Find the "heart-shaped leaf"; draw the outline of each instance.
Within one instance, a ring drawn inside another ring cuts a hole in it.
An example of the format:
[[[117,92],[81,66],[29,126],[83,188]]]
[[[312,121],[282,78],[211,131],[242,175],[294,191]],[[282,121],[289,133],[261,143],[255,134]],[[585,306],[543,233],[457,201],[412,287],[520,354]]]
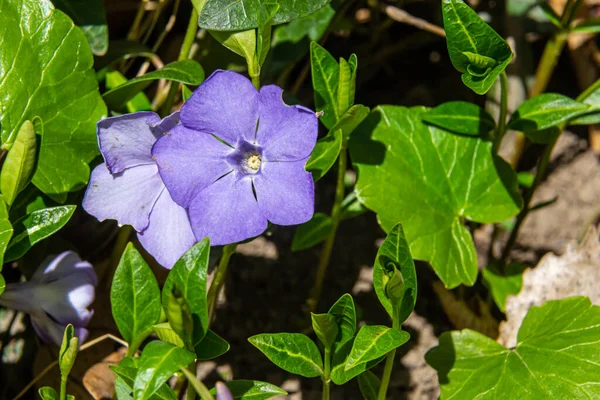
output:
[[[92,51],[96,55],[100,56],[105,54],[108,49],[108,28],[107,26],[103,0],[54,0],[52,1],[56,8],[66,13],[83,32],[87,38]]]
[[[430,110],[424,114],[423,119],[426,123],[431,124],[455,133],[472,136],[482,136],[487,134],[495,128],[496,124],[492,116],[486,111],[480,107],[472,103],[461,101],[453,101],[444,103]]]
[[[501,222],[519,213],[522,202],[517,186],[516,174],[506,162],[492,155],[492,143],[481,138],[455,135],[435,127],[426,125],[421,121],[425,111],[423,107],[409,108],[390,106],[382,106],[375,109],[353,135],[349,143],[353,164],[358,170],[358,178],[355,191],[360,201],[367,207],[376,212],[381,226],[387,231],[391,230],[398,222],[402,223],[412,257],[429,262],[447,287],[454,287],[462,283],[472,286],[477,275],[477,265],[475,249],[471,236],[463,223],[464,219],[484,223]]]

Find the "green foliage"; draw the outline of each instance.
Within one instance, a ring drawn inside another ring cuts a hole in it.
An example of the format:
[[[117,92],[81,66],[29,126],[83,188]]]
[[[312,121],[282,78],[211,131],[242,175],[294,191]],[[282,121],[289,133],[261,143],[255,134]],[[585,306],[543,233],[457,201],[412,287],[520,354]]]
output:
[[[462,82],[477,94],[485,94],[491,87],[496,79],[505,69],[512,59],[513,55],[509,46],[495,31],[480,18],[475,11],[461,0],[442,0],[443,21],[447,37],[447,46],[452,63],[457,70],[462,73]]]
[[[13,228],[9,220],[8,211],[6,205],[0,195],[0,273],[2,270],[3,260],[7,246],[10,240],[13,233]],[[2,294],[5,288],[5,281],[1,274],[0,276],[0,295]]]
[[[495,265],[490,265],[482,271],[483,282],[490,292],[494,301],[500,310],[504,313],[506,298],[510,295],[515,295],[519,293],[522,287],[522,275],[527,267],[521,264],[511,263],[506,266],[504,271],[502,274]]]
[[[453,101],[444,103],[426,112],[423,116],[423,121],[454,133],[472,136],[484,136],[496,128],[496,124],[493,118],[487,111],[472,103],[461,101]]]
[[[523,131],[527,134],[530,132],[542,131],[556,126],[586,112],[591,105],[580,102],[559,94],[553,93],[545,93],[525,101],[518,108],[512,116],[507,127],[511,129]]]
[[[339,298],[332,306],[328,312],[328,314],[333,315],[336,319],[337,324],[339,328],[339,332],[336,341],[338,349],[353,338],[356,332],[356,326],[357,322],[354,301],[351,295],[346,293]]]
[[[107,105],[112,109],[117,110],[121,108],[137,94],[143,90],[155,81],[161,79],[165,79],[176,82],[192,85],[200,85],[206,76],[201,65],[193,60],[182,60],[176,61],[166,65],[159,70],[153,71],[136,78],[132,79],[113,89],[103,94],[103,98]]]
[[[26,187],[30,180],[35,168],[37,143],[35,126],[40,128],[40,136],[43,132],[41,120],[37,117],[37,125],[29,121],[25,121],[18,132],[15,141],[6,156],[0,175],[0,190],[4,200],[8,205],[12,205],[17,195]]]
[[[273,46],[286,42],[295,43],[299,43],[302,39],[307,37],[312,41],[318,41],[322,37],[335,14],[335,10],[329,3],[315,12],[302,18],[293,20],[286,24],[278,26],[274,31],[273,40]]]
[[[600,372],[600,343],[598,339],[600,332],[600,307],[592,305],[588,298],[573,297],[561,300],[550,301],[539,307],[531,307],[520,328],[515,349],[507,349],[493,340],[479,333],[469,330],[447,332],[440,335],[440,344],[426,355],[426,361],[438,371],[441,387],[441,399],[458,398],[467,400],[478,398],[505,398],[529,400],[546,398],[561,399],[596,398],[600,395],[600,389],[597,383]]]
[[[374,325],[376,326],[363,325],[356,336],[350,353],[345,361],[344,370],[347,371],[357,366],[377,359],[384,356],[390,351],[400,346],[409,340],[410,336],[407,332],[383,326]]]
[[[224,383],[230,391],[235,400],[266,400],[275,396],[286,395],[289,393],[276,386],[266,382],[250,380],[232,380]],[[215,392],[214,389],[210,391],[214,396]]]
[[[192,339],[194,323],[190,308],[185,298],[181,294],[175,285],[168,295],[166,314],[170,327],[180,338],[184,345],[183,347],[189,350],[193,350]]]
[[[109,39],[103,0],[52,0],[55,7],[68,15],[73,21],[84,33],[94,54],[99,56],[103,55],[107,52]]]
[[[52,388],[47,386],[45,387],[40,388],[38,392],[42,400],[60,400],[58,393]],[[70,395],[66,395],[66,400],[75,400],[74,396]]]
[[[134,383],[138,370],[137,364],[138,360],[130,357],[126,357],[117,365],[112,365],[108,367],[115,373],[115,390],[118,400],[133,400],[134,387]],[[166,383],[159,387],[159,388],[154,394],[149,397],[150,400],[177,400],[177,397]]]
[[[336,316],[328,313],[322,314],[317,314],[311,313],[311,317],[312,325],[313,330],[321,342],[326,348],[331,348],[335,342],[338,336],[340,330],[336,320]]]
[[[523,202],[518,192],[516,175],[507,163],[491,153],[492,143],[479,138],[456,135],[422,123],[422,117],[425,111],[423,107],[409,108],[390,106],[380,106],[374,110],[352,137],[349,144],[353,163],[359,172],[355,191],[357,196],[364,205],[377,213],[380,225],[387,231],[391,230],[398,222],[402,223],[413,258],[429,261],[446,286],[450,288],[460,284],[473,285],[477,275],[477,266],[475,248],[470,234],[463,223],[464,219],[484,223],[500,222],[517,214]]]
[[[366,400],[377,400],[380,385],[380,381],[378,377],[370,371],[368,370],[358,375],[359,390],[360,388],[361,393]]]
[[[154,341],[146,345],[141,355],[139,362],[139,371],[136,375],[133,387],[135,399],[144,400],[149,399],[153,394],[157,392],[172,375],[182,367],[186,366],[194,360],[194,354],[186,350],[161,341]]]
[[[18,131],[24,122],[38,116],[44,121],[44,134],[41,141],[38,164],[32,182],[42,191],[63,202],[67,192],[81,189],[90,177],[88,164],[98,153],[96,137],[96,122],[106,114],[106,108],[100,95],[92,66],[93,58],[85,36],[63,12],[54,9],[49,0],[23,0],[6,2],[3,6],[0,21],[3,31],[2,53],[0,57],[0,98],[10,100],[3,103],[0,115],[2,147],[7,149],[15,142]]]
[[[200,343],[195,346],[195,350],[196,356],[198,360],[210,360],[218,357],[228,352],[230,347],[229,343],[214,332],[209,329],[204,337]]]
[[[62,342],[59,353],[58,359],[59,367],[61,374],[64,380],[68,376],[75,362],[79,348],[79,340],[74,334],[74,328],[72,324],[68,324],[65,329]]]
[[[224,0],[205,0],[198,3],[204,3],[201,8],[194,4],[199,13],[199,26],[206,29],[220,31],[232,31],[245,30],[258,27],[260,24],[260,11],[263,4],[262,0],[240,0],[236,1]],[[327,4],[331,0],[278,0],[279,7],[272,19],[273,26],[301,18],[310,14],[318,10]]]
[[[148,335],[161,316],[160,290],[152,271],[132,243],[128,243],[113,277],[110,296],[113,317],[122,336],[133,348],[137,347]]]
[[[152,106],[147,96],[143,92],[139,92],[130,100],[125,103],[125,107],[127,111],[131,113],[139,111],[152,111]],[[112,71],[106,73],[106,88],[110,90],[120,86],[127,82],[127,78],[118,71]]]
[[[333,227],[333,222],[331,217],[322,213],[315,213],[311,219],[298,227],[292,241],[292,251],[297,251],[309,248],[325,240],[330,233]]]
[[[318,140],[306,165],[306,170],[311,172],[315,182],[322,178],[331,168],[335,163],[339,155],[343,148],[343,135],[341,130],[337,129],[335,130],[330,130],[326,136]],[[310,247],[317,243],[313,243]]]
[[[278,333],[274,334],[261,334],[253,336],[248,339],[250,343],[260,350],[272,362],[279,367],[291,373],[303,376],[308,378],[320,376],[323,372],[323,362],[319,351],[315,343],[307,335],[296,333]]]
[[[353,347],[354,338],[340,347],[334,354],[332,362],[333,367],[331,373],[331,380],[337,385],[342,385],[376,365],[384,359],[384,356],[366,363],[359,364],[352,368],[347,370],[345,368],[347,360]]]
[[[5,256],[5,261],[12,261],[20,258],[27,253],[32,246],[44,239],[52,235],[62,228],[71,218],[77,206],[73,205],[46,208],[35,211],[24,217],[18,220],[14,224],[14,233],[8,245]]]

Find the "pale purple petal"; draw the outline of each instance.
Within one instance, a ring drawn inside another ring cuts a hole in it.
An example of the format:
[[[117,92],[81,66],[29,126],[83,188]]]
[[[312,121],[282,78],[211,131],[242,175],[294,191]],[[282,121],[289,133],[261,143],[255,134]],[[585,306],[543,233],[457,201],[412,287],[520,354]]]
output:
[[[189,128],[207,133],[213,134],[233,146],[242,138],[252,142],[255,136],[259,105],[258,92],[247,77],[232,71],[217,70],[196,89],[188,101],[182,106],[180,116],[182,124]]]
[[[59,346],[61,345],[66,325],[64,326],[52,320],[48,315],[40,313],[30,315],[31,319],[32,325],[40,338],[45,342],[49,343],[53,342]],[[79,343],[84,343],[89,334],[88,330],[83,327],[74,326],[74,335],[79,338]]]
[[[188,216],[187,211],[175,203],[171,198],[167,189],[165,188],[159,197],[150,216],[150,222],[147,228],[142,232],[138,234],[138,238],[145,249],[164,267],[171,269],[174,264],[196,241],[192,231]]]
[[[100,150],[106,161],[106,165],[111,173],[118,173],[128,168],[141,165],[154,163],[151,157],[151,147],[160,135],[154,133],[151,127],[160,123],[160,119],[158,115],[152,112],[138,112],[136,113],[123,115],[104,119],[98,122],[97,127],[98,140]]]
[[[189,207],[191,199],[198,193],[224,175],[232,170],[227,161],[227,156],[234,150],[221,142],[211,135],[185,128],[182,124],[170,130],[169,134],[165,135],[159,139],[153,147],[152,154],[159,168],[160,174],[174,201],[185,208]]]
[[[253,193],[251,180],[248,176],[241,179],[236,178],[237,173],[230,173],[201,192],[193,200],[189,210],[189,214],[195,236],[199,241],[206,236],[210,237],[211,245],[223,245],[241,241],[260,235],[267,228],[267,220],[261,213]]]
[[[231,392],[225,384],[221,382],[217,382],[216,385],[216,400],[234,400],[234,399]]]
[[[282,97],[282,89],[274,85],[261,87],[260,96],[259,121],[256,144],[263,148],[263,160],[268,161],[295,161],[308,158],[316,143],[318,132],[318,120],[314,113],[304,106],[289,106],[284,103]]]
[[[37,269],[32,277],[30,282],[42,282],[46,283],[69,277],[73,274],[83,274],[87,277],[87,281],[95,286],[97,278],[94,268],[89,262],[81,260],[78,254],[72,251],[66,251],[56,256],[48,256]]]
[[[180,112],[176,111],[161,120],[159,124],[153,125],[152,124],[151,128],[157,139],[158,138],[167,133],[174,128],[180,123]]]
[[[150,213],[159,195],[164,187],[157,168],[156,163],[129,168],[118,174],[111,174],[104,165],[97,166],[92,172],[90,181],[83,200],[83,208],[89,213],[101,221],[108,219],[115,219],[121,225],[132,225],[137,231],[141,231],[148,226]]]
[[[294,162],[266,162],[262,164],[261,173],[254,175],[254,185],[259,206],[263,215],[272,223],[280,225],[294,225],[303,223],[311,219],[314,212],[314,185],[312,175],[304,170],[307,159]]]

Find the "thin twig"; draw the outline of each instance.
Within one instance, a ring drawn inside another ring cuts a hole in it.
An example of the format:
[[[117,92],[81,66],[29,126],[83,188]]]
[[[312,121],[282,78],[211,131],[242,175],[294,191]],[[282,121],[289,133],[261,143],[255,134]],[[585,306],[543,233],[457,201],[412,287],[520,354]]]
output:
[[[403,10],[391,5],[386,5],[388,6],[383,6],[383,10],[384,10],[388,17],[395,21],[413,26],[417,28],[434,34],[443,37],[447,37],[444,29],[421,18],[415,17]]]

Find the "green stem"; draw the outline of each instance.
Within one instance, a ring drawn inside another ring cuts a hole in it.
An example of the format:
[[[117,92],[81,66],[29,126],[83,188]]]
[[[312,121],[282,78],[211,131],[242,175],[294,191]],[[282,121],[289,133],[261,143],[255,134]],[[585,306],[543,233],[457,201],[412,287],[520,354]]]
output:
[[[65,375],[61,375],[60,394],[59,400],[66,400],[67,394],[66,388],[67,384],[67,380],[68,376]]]
[[[183,372],[192,388],[199,394],[202,400],[215,400],[208,389],[202,382],[197,379],[195,375],[188,370],[182,366],[181,371]],[[188,394],[190,391],[188,387]]]
[[[192,390],[192,384],[188,379],[188,388],[186,394],[186,400],[195,400],[196,396],[196,390]],[[197,371],[197,366],[195,361],[191,363],[188,367],[191,371]],[[200,394],[200,392],[197,393]]]
[[[326,346],[324,357],[324,372],[322,377],[323,385],[322,396],[322,400],[330,400],[330,386],[331,378],[330,380],[331,366],[331,348]]]
[[[219,293],[224,283],[229,263],[231,256],[235,253],[237,245],[236,243],[232,244],[229,244],[223,247],[223,253],[215,272],[215,276],[213,280],[207,295],[207,301],[209,313],[209,324],[213,320]]]
[[[332,221],[332,227],[325,241],[317,269],[315,282],[311,291],[310,297],[307,301],[307,307],[309,312],[314,312],[318,304],[322,291],[323,285],[330,259],[335,239],[336,234],[342,215],[342,202],[344,198],[345,190],[344,180],[347,166],[347,143],[344,141],[338,160],[338,170],[335,197],[331,215]]]
[[[260,74],[256,75],[251,76],[251,79],[253,84],[257,90],[260,90]]]
[[[382,377],[377,399],[380,400],[386,400],[387,391],[389,384],[393,367],[395,357],[396,353],[396,349],[392,349],[387,355],[384,370]],[[393,315],[394,315],[392,327],[394,329],[399,329],[399,321],[397,317],[398,313],[394,309]]]
[[[506,130],[507,107],[508,99],[508,79],[504,70],[500,76],[500,86],[501,90],[500,109],[498,120],[498,124],[496,132],[495,131],[493,150],[493,154],[497,154],[499,149]]]
[[[185,36],[180,51],[178,58],[179,61],[188,59],[190,55],[192,45],[193,45],[198,29],[198,13],[194,7],[193,9],[190,18]],[[170,112],[173,105],[174,99],[179,89],[179,84],[171,81],[171,86],[162,110],[163,115],[168,115]]]

